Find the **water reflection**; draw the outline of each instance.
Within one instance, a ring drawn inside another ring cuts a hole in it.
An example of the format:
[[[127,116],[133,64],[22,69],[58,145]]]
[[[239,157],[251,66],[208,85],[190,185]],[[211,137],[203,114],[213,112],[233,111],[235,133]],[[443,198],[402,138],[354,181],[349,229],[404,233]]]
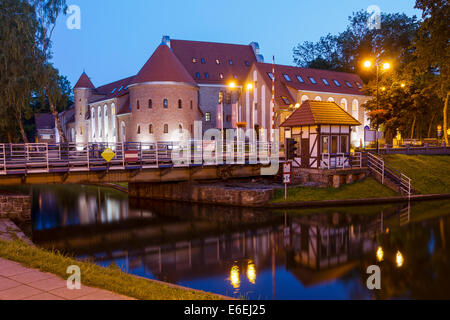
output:
[[[447,249],[450,227],[449,218],[443,214],[450,213],[450,201],[421,203],[414,206],[402,205],[375,207],[329,208],[325,209],[277,211],[191,205],[177,203],[128,199],[125,195],[115,191],[93,187],[72,186],[68,187],[33,187],[34,198],[33,215],[33,241],[44,247],[62,249],[105,266],[114,263],[127,272],[150,278],[176,283],[198,289],[252,299],[335,299],[450,298],[450,254]],[[382,291],[369,291],[365,286],[367,278],[366,269],[371,264],[379,264],[382,271]]]

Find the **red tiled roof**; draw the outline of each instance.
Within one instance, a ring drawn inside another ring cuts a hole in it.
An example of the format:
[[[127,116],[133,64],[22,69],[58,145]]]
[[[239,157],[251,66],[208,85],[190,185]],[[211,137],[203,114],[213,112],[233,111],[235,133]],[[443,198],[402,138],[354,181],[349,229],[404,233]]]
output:
[[[275,65],[275,78],[276,86],[275,91],[278,104],[284,105],[281,99],[281,96],[290,96],[286,87],[287,85],[297,90],[324,92],[354,95],[364,95],[358,86],[363,84],[361,78],[356,74],[348,73],[317,69],[302,68],[293,66]],[[256,67],[259,71],[266,82],[271,87],[272,79],[268,76],[268,72],[272,73],[272,64],[264,63],[255,63]],[[313,77],[316,82],[316,84],[311,83],[310,77]],[[303,79],[304,83],[300,82],[297,76],[299,76]],[[283,76],[287,74],[291,81],[289,81]],[[329,85],[324,84],[323,78],[324,80],[325,78]],[[338,81],[340,85],[339,87],[334,81],[334,80]],[[352,86],[348,87],[347,81]]]
[[[189,84],[196,85],[196,83],[169,47],[165,45],[160,45],[135,77],[132,83],[141,83],[155,81],[169,81],[189,83]]]
[[[54,129],[55,127],[55,121],[54,116],[50,113],[44,113],[40,114],[36,113],[35,116],[35,121],[36,129]]]
[[[126,99],[126,100],[124,104],[117,114],[118,115],[126,114],[131,112],[130,104],[130,100],[129,95]]]
[[[128,85],[132,83],[135,77],[136,76],[132,76],[124,79],[113,82],[96,88],[96,93],[99,95],[103,95],[103,97],[95,99],[95,100],[89,102],[89,103],[93,103],[113,98],[122,96],[129,93],[128,88],[127,90]]]
[[[253,50],[250,45],[243,45],[207,42],[180,40],[171,40],[170,44],[174,53],[197,83],[212,84],[225,84],[233,80],[241,82],[245,79],[251,67],[252,63],[256,62],[256,58]],[[223,79],[219,76],[223,74]],[[204,76],[208,73],[208,77]],[[192,62],[195,58],[195,63]]]
[[[334,102],[325,102],[308,100],[303,103],[280,127],[295,127],[305,125],[316,125],[321,124],[358,126],[362,124],[354,118],[348,113]]]
[[[84,74],[82,74],[74,87],[74,89],[77,88],[88,88],[92,89],[95,88],[93,84],[85,72],[82,73]]]

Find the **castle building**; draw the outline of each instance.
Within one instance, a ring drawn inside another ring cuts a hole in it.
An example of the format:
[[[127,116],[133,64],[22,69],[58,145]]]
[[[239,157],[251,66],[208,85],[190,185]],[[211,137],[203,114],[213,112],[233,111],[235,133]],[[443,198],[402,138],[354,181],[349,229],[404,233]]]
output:
[[[95,142],[99,143],[132,142],[164,142],[173,141],[183,129],[193,134],[194,121],[202,121],[203,131],[213,128],[225,129],[243,126],[260,130],[270,130],[277,128],[304,100],[334,101],[352,114],[363,124],[367,124],[365,113],[360,107],[368,98],[361,93],[362,81],[357,75],[353,74],[269,64],[264,63],[264,58],[260,53],[259,45],[255,42],[245,45],[179,40],[174,40],[165,35],[161,43],[150,58],[136,75],[98,87],[94,86],[87,74],[83,73],[74,88],[74,121],[70,121],[69,140],[79,143]],[[357,127],[351,140],[358,146],[363,134],[363,128]],[[272,83],[275,87],[275,104],[272,103]],[[284,139],[286,129],[281,128],[281,138]],[[274,84],[272,70],[275,66],[275,79]]]

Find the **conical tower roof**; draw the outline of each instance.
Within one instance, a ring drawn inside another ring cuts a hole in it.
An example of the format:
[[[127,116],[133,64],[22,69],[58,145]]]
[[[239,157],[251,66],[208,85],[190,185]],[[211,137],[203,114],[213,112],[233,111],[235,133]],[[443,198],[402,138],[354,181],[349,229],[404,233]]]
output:
[[[140,83],[161,81],[180,82],[196,85],[196,83],[172,51],[167,45],[161,44],[155,51],[148,61],[145,64],[134,79],[133,84]]]
[[[95,87],[85,72],[83,72],[79,79],[74,87],[74,89],[81,88],[85,88],[94,89]]]

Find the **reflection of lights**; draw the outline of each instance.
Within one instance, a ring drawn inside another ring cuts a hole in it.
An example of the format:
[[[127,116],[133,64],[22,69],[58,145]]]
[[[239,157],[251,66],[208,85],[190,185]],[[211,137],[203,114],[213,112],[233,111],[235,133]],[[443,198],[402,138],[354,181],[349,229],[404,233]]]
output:
[[[230,273],[230,281],[233,287],[236,289],[240,287],[239,269],[239,267],[237,266],[233,266]]]
[[[381,246],[379,247],[378,248],[378,249],[376,253],[377,259],[379,262],[383,261],[384,257],[384,252]]]
[[[250,260],[248,264],[247,271],[247,277],[250,283],[255,284],[256,278],[256,269],[254,263]]]
[[[400,251],[398,251],[396,255],[396,263],[398,268],[399,266],[399,268],[403,266],[404,262],[404,258]]]

